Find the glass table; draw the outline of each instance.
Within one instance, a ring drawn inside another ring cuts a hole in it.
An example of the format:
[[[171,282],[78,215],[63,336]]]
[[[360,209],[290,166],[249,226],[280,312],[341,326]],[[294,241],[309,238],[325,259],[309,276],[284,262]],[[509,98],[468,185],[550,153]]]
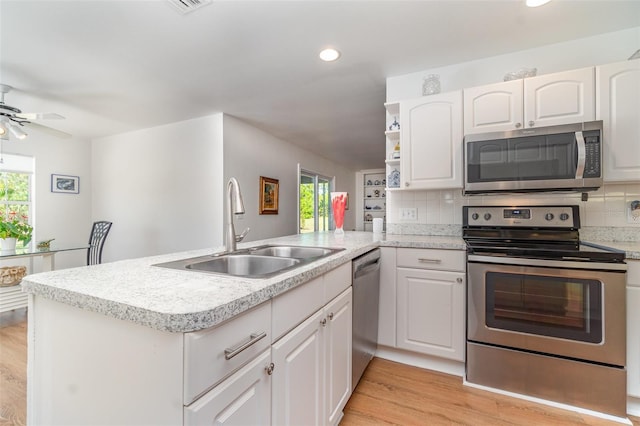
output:
[[[29,273],[35,273],[34,268],[34,258],[41,258],[37,272],[46,272],[55,270],[55,255],[61,252],[77,250],[87,250],[91,245],[86,244],[68,245],[56,245],[52,244],[50,248],[46,249],[39,249],[35,247],[18,248],[14,250],[10,250],[6,251],[0,250],[0,267],[7,267],[12,266],[11,260],[15,259],[28,258],[29,262],[28,269]],[[28,297],[27,293],[23,293],[20,284],[16,283],[15,285],[4,286],[0,286],[0,312],[3,312],[26,307],[28,303]],[[24,265],[23,262],[20,266]]]

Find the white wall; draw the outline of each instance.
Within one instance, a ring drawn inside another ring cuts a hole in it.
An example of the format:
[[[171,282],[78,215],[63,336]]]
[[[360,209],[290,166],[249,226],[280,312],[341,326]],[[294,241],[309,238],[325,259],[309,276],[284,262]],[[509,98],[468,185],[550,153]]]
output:
[[[627,60],[640,46],[640,27],[504,55],[393,77],[387,79],[387,102],[422,96],[422,76],[439,73],[443,92],[502,81],[505,73],[524,67],[537,67],[538,75]],[[462,225],[461,209],[463,205],[516,204],[578,204],[581,209],[582,226],[640,229],[640,224],[627,223],[627,207],[630,201],[640,199],[640,182],[627,184],[606,184],[600,190],[590,193],[589,201],[582,202],[579,194],[529,194],[502,196],[498,195],[476,196],[463,196],[460,190],[424,191],[399,191],[387,193],[387,223],[399,225],[391,228],[408,234],[430,232],[432,225]],[[400,222],[399,208],[417,208],[418,217],[415,222]],[[452,228],[444,228],[447,233]]]
[[[222,242],[222,211],[220,207],[223,192],[222,143],[222,113],[212,116],[185,121],[104,138],[93,141],[92,159],[93,185],[92,219],[113,221],[113,225],[104,248],[103,262],[194,249],[219,246]]]
[[[336,190],[355,194],[355,172],[347,169],[317,155],[268,134],[234,117],[224,114],[224,149],[225,181],[230,177],[236,177],[242,189],[246,212],[243,219],[236,221],[236,230],[239,234],[246,226],[252,229],[244,241],[250,241],[297,233],[297,189],[298,181],[297,172],[298,162],[305,169],[330,177],[336,176]],[[259,215],[259,180],[260,176],[279,179],[279,215]],[[346,211],[344,230],[352,230],[355,226],[354,208]]]
[[[537,68],[538,75],[627,60],[635,52],[640,48],[640,27],[546,46],[478,60],[387,78],[387,101],[394,101],[422,96],[422,78],[429,74],[440,74],[441,92],[450,91],[503,81],[505,73],[524,68]]]
[[[89,141],[77,138],[63,139],[52,137],[33,130],[24,141],[2,141],[2,152],[35,157],[35,215],[32,219],[34,226],[34,244],[41,240],[56,238],[53,244],[59,246],[74,246],[87,244],[91,228],[91,146]],[[79,176],[80,194],[51,193],[51,174],[59,174]],[[67,268],[86,264],[86,250],[56,253],[56,268]]]
[[[297,205],[297,164],[336,178],[338,190],[354,191],[354,173],[253,127],[231,116],[218,114],[210,116],[100,139],[92,142],[93,191],[92,220],[108,220],[114,223],[104,249],[103,262],[194,249],[222,246],[224,234],[224,213],[227,180],[233,175],[240,183],[247,213],[241,219],[235,218],[236,230],[239,234],[246,226],[252,228],[245,241],[250,241],[296,233]],[[258,189],[260,175],[280,180],[280,202],[278,215],[258,215]],[[345,226],[353,228],[353,218],[347,218]]]

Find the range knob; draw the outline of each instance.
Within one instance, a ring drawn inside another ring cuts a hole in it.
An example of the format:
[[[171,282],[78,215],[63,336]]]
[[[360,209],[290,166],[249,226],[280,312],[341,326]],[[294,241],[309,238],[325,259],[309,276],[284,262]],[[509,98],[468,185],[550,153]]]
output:
[[[555,216],[554,217],[553,213],[546,213],[545,216],[544,216],[547,221],[549,221],[553,220]]]
[[[478,220],[479,216],[479,214],[477,213],[473,213],[471,217],[472,217],[473,220]]]
[[[490,220],[492,216],[491,215],[490,213],[485,213],[484,215],[484,219],[488,221],[489,220]]]
[[[560,215],[560,219],[561,221],[565,221],[569,219],[569,214],[567,213],[561,213]]]

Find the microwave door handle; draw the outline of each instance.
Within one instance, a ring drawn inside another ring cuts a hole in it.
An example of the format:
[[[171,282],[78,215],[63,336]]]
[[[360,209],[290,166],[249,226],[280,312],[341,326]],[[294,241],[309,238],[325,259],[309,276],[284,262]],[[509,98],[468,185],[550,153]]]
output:
[[[582,131],[575,132],[577,147],[577,155],[578,153],[576,172],[575,179],[582,179],[584,172],[586,160],[586,149],[584,137]]]

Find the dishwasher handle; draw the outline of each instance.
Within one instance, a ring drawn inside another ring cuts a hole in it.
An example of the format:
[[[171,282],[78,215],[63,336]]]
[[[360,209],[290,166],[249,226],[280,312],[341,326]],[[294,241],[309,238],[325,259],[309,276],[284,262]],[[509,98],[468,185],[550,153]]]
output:
[[[368,258],[359,261],[355,261],[354,264],[353,278],[354,280],[362,276],[367,275],[380,269],[380,256],[368,256],[364,255]]]

